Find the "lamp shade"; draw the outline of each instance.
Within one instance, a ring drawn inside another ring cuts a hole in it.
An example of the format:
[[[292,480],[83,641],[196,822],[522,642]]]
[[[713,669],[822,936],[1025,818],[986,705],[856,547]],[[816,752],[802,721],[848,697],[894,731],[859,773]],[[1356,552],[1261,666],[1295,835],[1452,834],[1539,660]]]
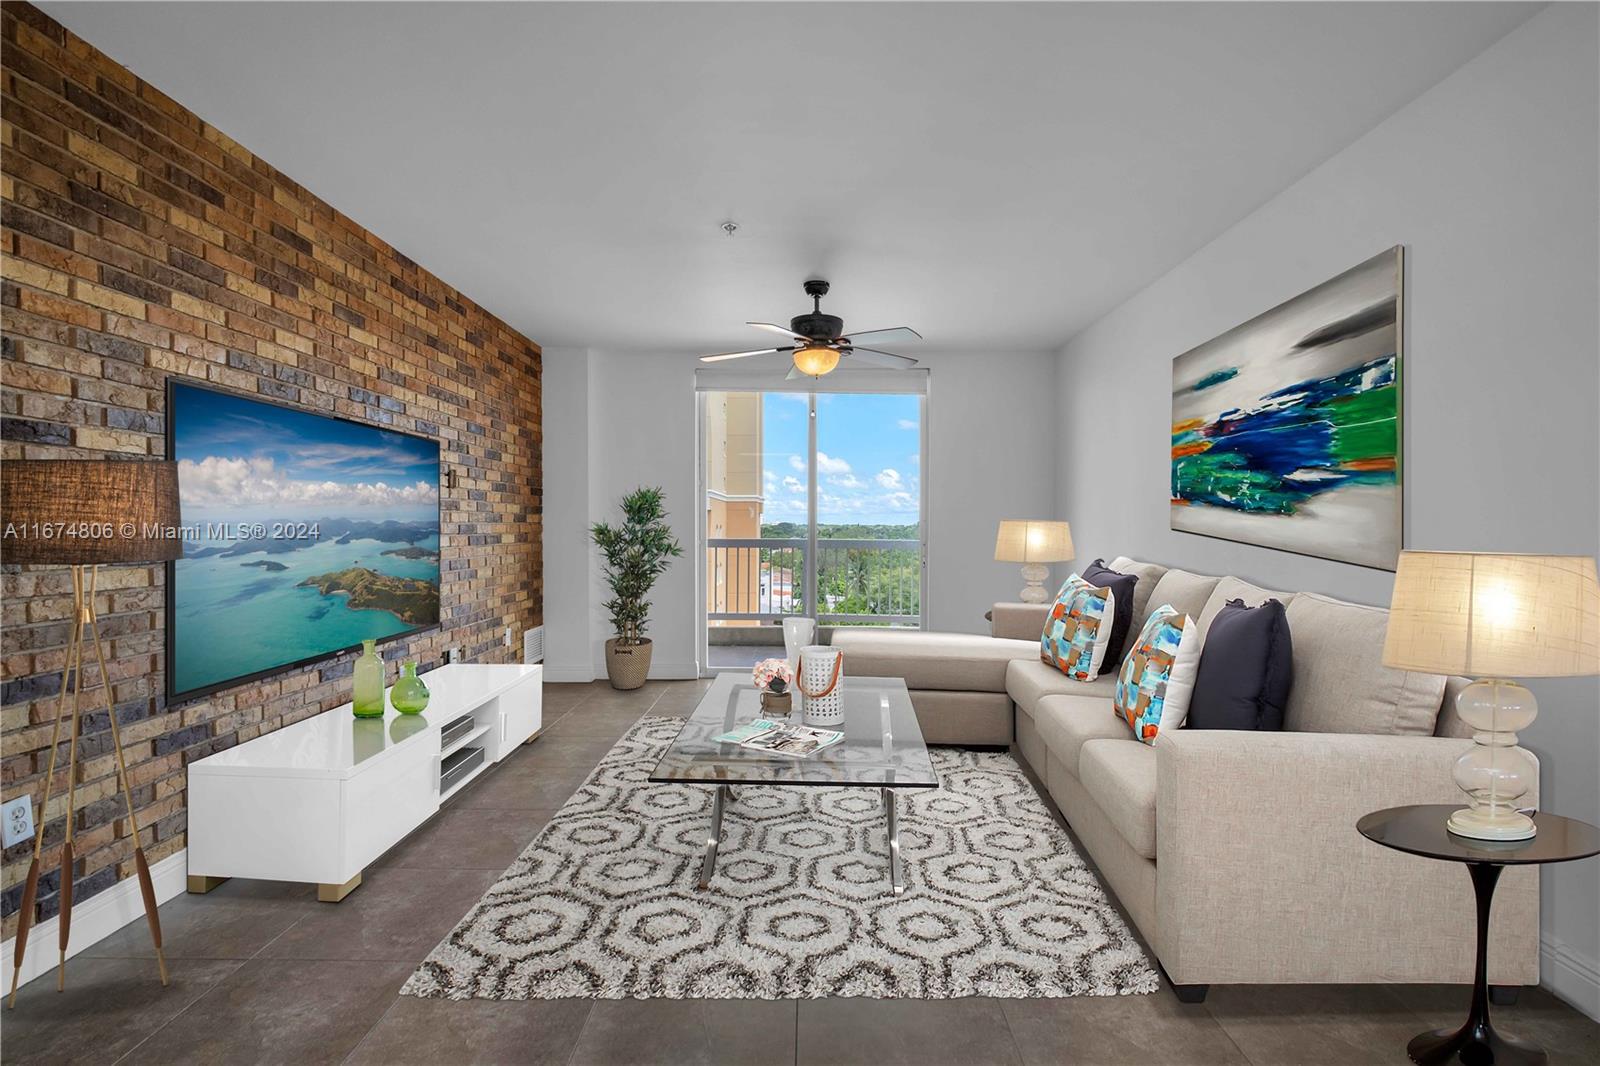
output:
[[[1002,520],[999,527],[994,557],[996,561],[1028,563],[1045,563],[1071,560],[1076,557],[1068,522],[1049,520]]]
[[[1501,678],[1600,675],[1600,588],[1595,560],[1590,557],[1402,551],[1400,555],[1382,659],[1387,666],[1424,672]]]
[[[63,459],[59,460],[10,460],[0,465],[0,561],[22,564],[62,564],[145,563],[176,559],[182,555],[182,539],[167,533],[181,524],[176,462],[164,461]]]

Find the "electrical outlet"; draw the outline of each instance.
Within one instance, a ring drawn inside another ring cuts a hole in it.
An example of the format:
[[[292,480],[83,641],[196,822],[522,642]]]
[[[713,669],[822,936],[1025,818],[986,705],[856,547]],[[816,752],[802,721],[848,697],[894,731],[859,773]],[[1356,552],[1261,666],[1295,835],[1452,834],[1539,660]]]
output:
[[[452,646],[445,649],[445,662],[448,664],[458,663],[463,661],[462,651],[459,646]]]
[[[31,797],[23,796],[7,802],[0,811],[0,837],[5,848],[32,838],[34,831]]]
[[[513,636],[513,626],[506,626],[504,630],[504,635],[503,642],[506,647],[514,647]]]

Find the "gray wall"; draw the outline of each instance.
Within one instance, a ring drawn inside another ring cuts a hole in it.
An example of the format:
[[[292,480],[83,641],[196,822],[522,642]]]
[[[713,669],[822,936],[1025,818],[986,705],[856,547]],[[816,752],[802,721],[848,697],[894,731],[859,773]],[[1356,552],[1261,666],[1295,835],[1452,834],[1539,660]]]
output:
[[[618,498],[640,484],[663,485],[674,531],[686,548],[694,546],[700,510],[695,501],[696,448],[695,354],[551,348],[544,352],[547,677],[555,682],[604,677],[603,642],[610,630],[600,603],[608,596],[592,551],[587,553],[585,529],[592,520],[614,516]],[[1014,599],[1022,584],[1016,565],[992,561],[998,520],[1011,517],[1052,518],[1054,514],[1055,462],[1051,432],[1056,366],[1054,352],[947,352],[919,350],[916,355],[929,370],[928,541],[928,629],[987,633],[984,612],[997,600]],[[695,676],[698,595],[692,551],[672,565],[653,591],[653,677]],[[589,559],[587,576],[573,565],[580,557]]]
[[[592,678],[589,621],[594,549],[587,536],[590,490],[589,362],[582,349],[545,348],[542,376],[543,396],[544,525],[545,655],[547,681],[588,680]],[[574,662],[583,665],[573,676],[564,676]]]
[[[1600,551],[1600,237],[1600,159],[1596,7],[1554,4],[1069,342],[1060,355],[1058,502],[1084,558],[1125,553],[1212,573],[1236,573],[1270,587],[1311,590],[1386,605],[1393,575],[1168,530],[1170,359],[1397,242],[1407,247],[1404,463],[1406,547],[1595,554]],[[1541,759],[1544,808],[1600,823],[1600,683],[1586,679],[1536,683],[1543,713],[1523,740]],[[1545,871],[1542,920],[1545,983],[1600,1016],[1600,863],[1588,862]]]

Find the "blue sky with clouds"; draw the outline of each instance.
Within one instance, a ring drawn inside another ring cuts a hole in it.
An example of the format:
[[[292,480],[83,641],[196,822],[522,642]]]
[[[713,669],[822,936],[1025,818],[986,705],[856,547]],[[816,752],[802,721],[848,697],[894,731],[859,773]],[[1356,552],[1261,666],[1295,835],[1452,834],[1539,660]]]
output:
[[[818,452],[818,523],[915,524],[918,520],[920,488],[920,398],[913,395],[819,394],[817,398]],[[806,522],[808,395],[800,393],[765,393],[763,403],[764,520]]]
[[[180,498],[185,521],[281,521],[339,517],[414,521],[438,517],[439,445],[434,441],[224,393],[178,384],[173,392],[174,457],[179,463]]]

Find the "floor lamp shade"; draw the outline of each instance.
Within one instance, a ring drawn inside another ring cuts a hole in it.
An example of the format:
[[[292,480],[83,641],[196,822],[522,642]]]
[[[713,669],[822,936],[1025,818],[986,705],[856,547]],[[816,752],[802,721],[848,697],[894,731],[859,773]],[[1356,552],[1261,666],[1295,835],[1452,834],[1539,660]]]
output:
[[[1450,816],[1449,831],[1477,839],[1516,841],[1534,837],[1537,827],[1516,803],[1530,788],[1536,769],[1530,756],[1518,746],[1517,732],[1530,726],[1538,712],[1533,692],[1508,678],[1600,675],[1600,587],[1595,560],[1590,557],[1402,551],[1397,570],[1382,660],[1388,667],[1439,674],[1463,674],[1480,678],[1457,695],[1457,714],[1474,729],[1475,746],[1457,760],[1452,775],[1470,803]]]
[[[1025,603],[1044,603],[1050,598],[1042,582],[1049,576],[1048,563],[1071,560],[1076,556],[1067,522],[1051,520],[1002,520],[998,532],[994,557],[996,561],[1021,562],[1025,585],[1018,597]]]
[[[178,559],[182,554],[182,541],[175,532],[181,521],[176,463],[164,461],[62,459],[58,460],[12,460],[0,465],[0,509],[4,512],[0,558],[9,563],[74,565],[148,563]]]

